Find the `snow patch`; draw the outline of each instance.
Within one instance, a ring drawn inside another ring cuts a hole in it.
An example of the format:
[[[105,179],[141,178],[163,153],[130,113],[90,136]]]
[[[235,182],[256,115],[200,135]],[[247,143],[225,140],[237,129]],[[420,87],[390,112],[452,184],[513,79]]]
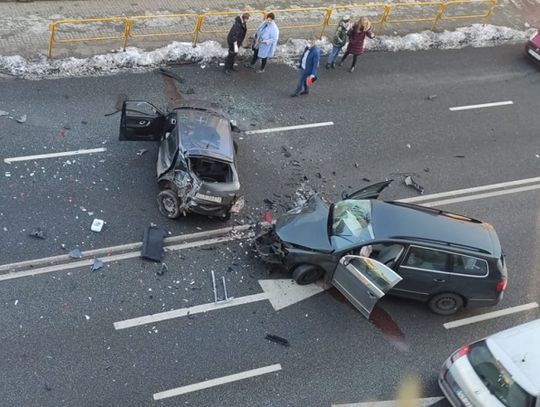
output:
[[[35,80],[55,78],[109,75],[121,72],[139,72],[151,70],[160,65],[175,62],[198,62],[202,66],[213,60],[225,58],[228,50],[215,41],[206,41],[193,48],[191,43],[174,42],[164,47],[151,51],[146,51],[133,47],[128,47],[125,52],[121,51],[85,58],[70,58],[50,60],[43,56],[33,60],[17,56],[0,56],[0,73],[22,78]],[[525,42],[535,30],[531,29],[522,31],[510,28],[491,25],[474,24],[468,27],[459,28],[454,31],[433,32],[427,31],[400,36],[378,36],[374,39],[366,41],[366,50],[381,51],[425,50],[434,48],[447,49],[463,48],[468,46],[477,47],[497,46],[504,43]],[[291,39],[277,48],[276,59],[289,65],[295,65],[298,57],[309,42],[303,39]],[[332,46],[327,39],[315,41],[320,46],[323,53],[327,53]],[[240,50],[240,55],[251,54],[251,50]]]

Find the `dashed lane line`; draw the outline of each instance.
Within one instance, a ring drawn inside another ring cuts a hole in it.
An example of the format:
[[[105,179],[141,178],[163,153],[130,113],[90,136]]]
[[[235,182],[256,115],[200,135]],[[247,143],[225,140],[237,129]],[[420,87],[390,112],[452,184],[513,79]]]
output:
[[[453,321],[443,324],[444,328],[449,329],[455,328],[474,323],[496,318],[499,317],[529,310],[536,308],[539,306],[537,302],[533,302],[526,304],[522,305],[499,310],[470,317]]]
[[[278,371],[282,369],[281,364],[274,364],[264,367],[250,370],[226,376],[197,383],[160,392],[153,395],[153,400],[160,400],[185,394],[213,387],[225,384],[250,378]]]
[[[449,108],[450,111],[459,111],[477,109],[490,107],[494,107],[508,105],[512,105],[514,101],[503,101],[499,102],[487,103],[481,104],[471,105],[452,107]]]
[[[272,128],[246,131],[244,133],[249,135],[252,134],[258,134],[275,132],[279,132],[295,130],[312,128],[329,126],[333,126],[335,124],[331,121],[327,122],[324,122],[307,124],[290,126]]]
[[[97,153],[106,151],[108,149],[101,147],[103,148],[86,149],[82,149],[78,150],[61,152],[44,154],[25,156],[6,158],[4,160],[5,163],[10,164],[14,162],[26,161],[44,159],[62,157],[89,154]]]

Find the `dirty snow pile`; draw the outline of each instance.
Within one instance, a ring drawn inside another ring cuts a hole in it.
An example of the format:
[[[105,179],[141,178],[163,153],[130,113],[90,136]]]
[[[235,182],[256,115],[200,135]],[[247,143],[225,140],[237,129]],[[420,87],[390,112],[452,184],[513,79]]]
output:
[[[0,73],[28,79],[35,79],[105,75],[128,71],[133,72],[148,71],[160,65],[173,62],[197,62],[204,68],[206,64],[218,58],[224,58],[228,52],[217,41],[206,41],[194,47],[190,43],[174,42],[164,47],[151,51],[146,51],[133,47],[127,48],[125,52],[117,52],[85,58],[69,58],[49,61],[44,55],[37,60],[28,60],[20,56],[0,56]],[[468,46],[477,47],[495,46],[500,44],[524,42],[533,33],[534,29],[523,31],[510,28],[490,25],[475,24],[452,31],[435,32],[427,31],[400,36],[381,35],[366,43],[366,50],[379,51],[425,50],[433,48],[448,49],[464,48]],[[277,48],[276,59],[291,65],[301,53],[306,44],[306,40],[292,39]],[[326,54],[332,46],[327,38],[316,42]],[[240,55],[252,52],[248,50],[241,50]]]

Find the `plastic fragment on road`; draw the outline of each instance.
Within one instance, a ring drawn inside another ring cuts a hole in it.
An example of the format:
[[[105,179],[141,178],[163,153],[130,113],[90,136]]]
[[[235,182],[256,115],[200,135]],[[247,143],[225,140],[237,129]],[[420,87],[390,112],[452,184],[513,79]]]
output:
[[[421,194],[425,193],[424,192],[424,187],[423,187],[414,181],[412,177],[409,174],[404,180],[405,185],[411,187],[416,190]]]
[[[154,261],[161,262],[164,253],[163,248],[163,238],[165,237],[166,233],[164,229],[158,226],[149,226],[144,232],[143,240],[143,244],[141,252],[141,257]]]
[[[9,112],[1,110],[0,111],[0,116],[8,116],[9,114]]]
[[[283,346],[288,347],[290,346],[290,344],[288,340],[279,336],[271,334],[267,334],[264,338],[268,340],[274,342]]]
[[[272,223],[272,219],[269,211],[267,211],[269,210],[265,211],[264,216],[263,216],[266,223],[270,224]]]
[[[69,252],[69,257],[71,258],[75,258],[77,259],[82,258],[82,253],[80,249],[79,248],[75,248]]]
[[[103,266],[103,262],[99,259],[94,259],[93,263],[92,264],[91,271],[93,272],[102,268]]]
[[[95,218],[93,221],[90,229],[94,232],[101,232],[102,229],[105,222],[103,220]]]
[[[435,94],[431,95],[430,95],[426,97],[426,99],[431,101],[435,100],[438,96]]]
[[[156,274],[160,276],[164,275],[165,272],[168,272],[168,265],[167,267],[166,263],[162,263],[161,266],[157,272],[156,270]]]
[[[145,154],[145,153],[149,151],[146,149],[141,149],[137,152],[137,156],[141,156]]]
[[[245,204],[245,200],[244,196],[240,196],[232,206],[230,210],[231,213],[237,214],[244,208]]]
[[[19,123],[25,123],[27,119],[27,115],[23,115],[19,117],[20,118],[14,119]]]
[[[29,234],[29,236],[40,239],[46,239],[46,237],[45,233],[40,227],[33,229]]]

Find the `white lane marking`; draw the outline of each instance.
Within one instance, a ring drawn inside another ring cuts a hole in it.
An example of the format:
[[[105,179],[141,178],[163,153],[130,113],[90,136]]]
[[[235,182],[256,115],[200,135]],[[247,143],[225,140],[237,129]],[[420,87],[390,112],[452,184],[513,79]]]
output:
[[[387,401],[367,402],[356,403],[340,404],[332,404],[332,407],[395,407],[406,404],[400,402],[396,400],[391,400]],[[407,405],[413,405],[419,407],[427,407],[432,405],[438,402],[445,397],[431,397],[429,398],[418,399],[412,400],[415,402]]]
[[[232,299],[226,302],[204,304],[190,307],[158,313],[116,322],[113,324],[116,330],[126,329],[147,324],[151,324],[162,321],[215,310],[256,302],[264,300],[269,300],[275,311],[277,311],[315,295],[331,287],[327,284],[321,285],[314,284],[308,285],[298,285],[291,279],[279,279],[277,280],[260,280],[258,281],[263,290],[263,293],[245,296]]]
[[[113,324],[116,330],[120,330],[171,319],[212,311],[249,303],[256,302],[268,299],[268,293],[260,293],[252,295],[236,298],[226,302],[214,303],[209,303],[186,308],[178,309],[159,313],[125,320],[116,322]]]
[[[443,200],[437,201],[424,202],[419,205],[430,207],[447,205],[449,204],[468,201],[482,199],[509,194],[534,190],[540,189],[540,185],[533,185],[529,186],[511,189],[485,193]]]
[[[504,101],[500,102],[497,102],[481,104],[463,106],[451,107],[448,109],[451,111],[458,111],[476,109],[490,107],[502,106],[507,105],[512,105],[514,101]]]
[[[182,235],[178,235],[165,238],[162,243],[166,244],[184,241],[192,241],[199,238],[224,235],[231,232],[242,232],[256,225],[243,225],[241,226],[228,227]],[[26,267],[35,267],[39,265],[55,263],[62,261],[67,261],[71,260],[68,254],[36,259],[13,263],[0,265],[0,272],[11,271]],[[105,255],[109,256],[113,253],[118,252],[122,252],[128,250],[139,250],[142,246],[142,242],[136,242],[115,246],[83,251],[82,254],[83,258]]]
[[[39,268],[26,270],[17,272],[11,272],[0,275],[0,281],[10,280],[23,277],[32,276],[53,272],[83,267],[88,266],[93,263],[93,259],[89,259],[63,264],[55,265]],[[165,251],[170,251],[186,249],[222,243],[239,239],[233,236],[227,236],[229,237],[224,237],[186,243],[165,247]],[[100,258],[104,264],[116,261],[128,259],[140,256],[140,251],[136,251]]]
[[[264,367],[246,371],[240,373],[234,374],[189,385],[153,394],[154,400],[159,400],[189,393],[221,385],[254,377],[282,370],[281,364],[275,364]]]
[[[265,133],[278,132],[294,130],[311,128],[331,126],[335,124],[331,121],[327,122],[324,122],[307,124],[290,126],[273,128],[254,130],[245,131],[245,134],[258,134]]]
[[[106,148],[96,148],[94,149],[85,149],[70,151],[54,153],[43,154],[37,155],[14,157],[4,159],[4,163],[10,164],[14,162],[53,158],[69,156],[88,154],[103,152],[107,150]]]
[[[539,306],[537,302],[532,302],[527,304],[522,305],[499,310],[475,316],[453,321],[443,324],[446,329],[450,329],[474,323],[499,317],[536,308]]]
[[[409,203],[425,201],[435,199],[443,198],[452,196],[461,195],[489,190],[498,189],[532,183],[540,182],[540,177],[533,177],[535,178],[530,178],[500,183],[492,184],[469,188],[450,191],[439,193],[432,194],[428,195],[422,195],[414,197],[402,199],[398,200],[401,202],[405,202]]]

